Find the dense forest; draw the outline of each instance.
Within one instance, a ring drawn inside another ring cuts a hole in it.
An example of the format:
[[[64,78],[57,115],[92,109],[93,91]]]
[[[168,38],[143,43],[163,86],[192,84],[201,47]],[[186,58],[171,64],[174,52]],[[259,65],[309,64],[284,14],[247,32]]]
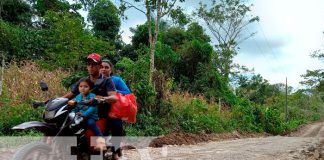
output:
[[[41,120],[42,109],[33,109],[30,105],[32,100],[49,98],[39,92],[38,82],[44,79],[49,85],[51,97],[63,96],[77,80],[87,74],[84,59],[89,53],[95,52],[112,61],[115,65],[115,73],[121,76],[136,95],[139,109],[136,124],[126,124],[127,135],[146,136],[161,135],[175,132],[210,133],[230,132],[236,130],[243,132],[267,132],[273,134],[283,134],[289,132],[304,123],[320,120],[324,112],[323,107],[324,75],[322,70],[308,71],[303,75],[304,79],[303,84],[305,89],[296,90],[288,86],[287,92],[288,111],[285,115],[286,89],[285,84],[271,84],[259,74],[242,65],[233,63],[233,59],[239,52],[240,43],[253,35],[244,35],[244,30],[251,24],[256,23],[260,19],[255,15],[251,15],[251,4],[238,0],[221,0],[213,2],[211,6],[201,3],[193,13],[186,13],[183,7],[184,0],[133,0],[116,2],[108,0],[0,0],[0,57],[4,60],[2,76],[0,106],[2,113],[0,120],[0,135],[14,135],[19,134],[9,130],[12,126],[29,120]],[[132,35],[130,45],[122,41],[120,29],[122,20],[127,20],[127,14],[128,9],[135,9],[140,14],[144,14],[146,18],[145,23],[130,28]],[[321,59],[324,55],[320,50],[310,56]],[[86,11],[89,16],[83,17],[79,11]]]

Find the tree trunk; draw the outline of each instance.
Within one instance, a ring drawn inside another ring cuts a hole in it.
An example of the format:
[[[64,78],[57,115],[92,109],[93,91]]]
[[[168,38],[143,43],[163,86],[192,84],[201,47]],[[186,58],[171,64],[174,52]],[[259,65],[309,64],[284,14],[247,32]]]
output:
[[[154,62],[154,56],[155,48],[155,44],[152,44],[150,48],[150,71],[149,80],[151,85],[155,84],[154,83],[153,81],[154,69],[155,71]]]
[[[152,44],[150,46],[150,83],[153,84],[154,84],[153,80],[153,76],[155,71],[155,64],[154,66],[155,58],[155,49],[158,35],[159,31],[159,27],[161,16],[161,0],[158,0],[157,3],[157,16],[155,28],[155,32],[153,37],[152,38]]]
[[[149,79],[149,83],[152,84],[153,75],[154,69],[154,49],[152,53],[152,50],[154,45],[153,44],[152,30],[151,23],[151,18],[150,1],[148,0],[146,0],[146,12],[147,10],[146,14],[148,26],[149,38],[149,42],[150,50],[149,48],[150,60],[150,66]],[[153,57],[152,59],[152,55],[153,53]]]

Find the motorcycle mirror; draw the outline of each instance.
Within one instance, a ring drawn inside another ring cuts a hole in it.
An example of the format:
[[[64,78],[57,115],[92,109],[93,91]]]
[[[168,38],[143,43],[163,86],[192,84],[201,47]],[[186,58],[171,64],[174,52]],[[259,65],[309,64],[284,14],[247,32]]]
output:
[[[44,91],[48,91],[48,84],[47,86],[46,82],[42,81],[40,83],[41,90]]]

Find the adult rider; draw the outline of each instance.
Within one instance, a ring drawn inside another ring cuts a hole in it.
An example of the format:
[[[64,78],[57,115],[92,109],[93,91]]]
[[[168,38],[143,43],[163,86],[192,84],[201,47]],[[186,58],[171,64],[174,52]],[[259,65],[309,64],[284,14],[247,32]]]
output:
[[[116,160],[121,153],[119,148],[120,144],[120,137],[113,138],[117,136],[121,136],[122,129],[122,125],[120,125],[121,121],[117,119],[112,119],[108,118],[108,113],[110,108],[109,104],[116,101],[117,99],[115,95],[116,94],[116,90],[111,78],[106,78],[100,74],[101,64],[102,60],[100,55],[96,53],[92,53],[87,56],[86,62],[87,64],[88,77],[91,83],[89,88],[93,89],[92,91],[96,96],[104,99],[108,104],[100,105],[98,107],[98,113],[99,119],[96,123],[103,133],[108,129],[112,131],[112,141],[113,145],[112,150],[113,155],[112,158]],[[63,96],[64,97],[70,99],[74,97],[79,94],[78,88],[79,84],[79,80],[73,87],[70,92]],[[96,80],[102,80],[101,86],[95,86]]]

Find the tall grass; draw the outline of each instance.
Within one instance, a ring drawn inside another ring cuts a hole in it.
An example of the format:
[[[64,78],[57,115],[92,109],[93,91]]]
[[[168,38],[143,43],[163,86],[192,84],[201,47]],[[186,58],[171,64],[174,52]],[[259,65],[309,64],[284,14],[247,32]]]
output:
[[[42,69],[33,62],[26,61],[19,63],[12,63],[6,66],[4,73],[4,81],[3,92],[0,98],[0,108],[1,112],[0,121],[0,135],[21,135],[21,133],[17,133],[11,130],[12,127],[23,122],[30,121],[41,120],[42,116],[42,112],[43,108],[35,109],[31,107],[31,100],[45,100],[52,97],[61,96],[67,93],[67,89],[64,88],[61,83],[62,78],[67,76],[69,74],[60,69],[53,71],[48,71]],[[41,90],[39,84],[41,80],[45,81],[48,85],[49,89],[48,93],[44,94]]]
[[[52,71],[44,70],[39,67],[35,62],[25,61],[20,63],[13,62],[7,66],[4,72],[4,84],[7,89],[7,93],[11,100],[11,104],[14,105],[29,102],[32,100],[44,100],[51,97],[61,96],[68,92],[62,85],[61,82],[64,77],[68,76],[69,73],[60,69]],[[44,94],[41,90],[39,84],[40,81],[44,81],[48,84],[49,88],[48,93]]]

